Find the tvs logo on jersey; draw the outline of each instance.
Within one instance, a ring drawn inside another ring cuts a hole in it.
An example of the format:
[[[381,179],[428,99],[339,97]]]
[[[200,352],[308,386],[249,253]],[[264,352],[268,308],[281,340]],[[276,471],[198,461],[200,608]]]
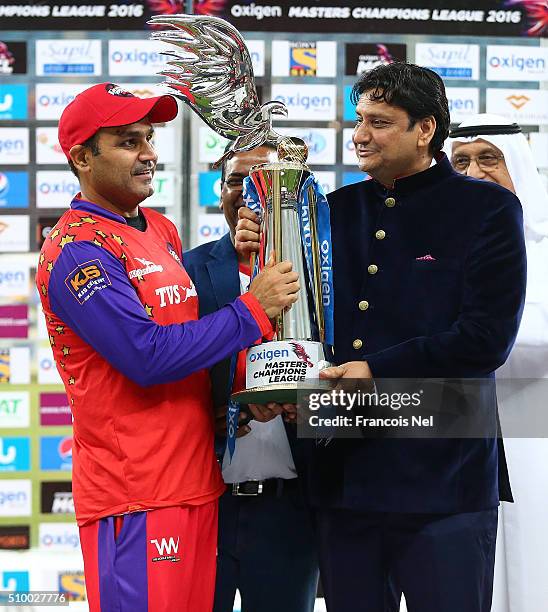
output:
[[[315,76],[317,72],[317,50],[315,42],[290,42],[289,49],[289,72],[290,76]]]
[[[160,307],[163,308],[169,304],[171,305],[184,303],[191,297],[197,296],[196,288],[191,280],[190,288],[178,285],[172,285],[158,288],[154,291],[160,298]]]
[[[94,259],[79,265],[65,278],[65,284],[77,301],[82,305],[97,292],[106,288],[112,284],[100,260]]]
[[[172,537],[167,538],[155,539],[150,539],[150,544],[154,544],[156,548],[158,556],[151,557],[152,562],[167,561],[174,562],[178,562],[182,559],[178,556],[179,546],[179,536],[176,540]]]

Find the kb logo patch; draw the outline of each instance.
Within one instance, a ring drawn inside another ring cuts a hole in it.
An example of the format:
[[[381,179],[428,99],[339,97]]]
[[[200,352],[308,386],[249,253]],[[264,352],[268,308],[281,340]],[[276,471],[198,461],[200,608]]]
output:
[[[66,277],[65,284],[77,301],[82,305],[97,292],[106,288],[112,284],[102,264],[99,259],[94,259],[79,265]]]

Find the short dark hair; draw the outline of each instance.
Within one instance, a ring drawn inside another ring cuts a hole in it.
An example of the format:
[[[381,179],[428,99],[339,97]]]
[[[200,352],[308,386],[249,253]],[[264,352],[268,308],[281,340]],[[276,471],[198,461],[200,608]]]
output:
[[[221,168],[221,185],[223,185],[225,181],[226,171],[226,162],[234,155],[238,153],[235,153],[229,157],[225,158],[222,163]],[[273,142],[269,141],[265,141],[265,142],[255,148],[265,147],[272,150],[277,152],[277,147]],[[233,141],[229,141],[225,147],[224,153],[228,152],[232,145],[233,145]]]
[[[98,132],[97,132],[84,142],[83,141],[82,146],[89,147],[91,150],[93,156],[98,156],[100,153],[98,142]],[[70,169],[75,176],[79,178],[78,172],[73,162],[69,159],[68,161]]]
[[[410,119],[410,130],[416,122],[432,115],[437,123],[434,135],[429,145],[429,152],[434,154],[441,150],[449,132],[450,117],[447,97],[442,79],[433,70],[404,62],[395,62],[390,64],[380,65],[370,71],[363,74],[354,85],[351,94],[351,100],[353,104],[357,104],[361,96],[366,92],[371,92],[368,97],[373,101],[382,102],[399,107],[406,111]]]

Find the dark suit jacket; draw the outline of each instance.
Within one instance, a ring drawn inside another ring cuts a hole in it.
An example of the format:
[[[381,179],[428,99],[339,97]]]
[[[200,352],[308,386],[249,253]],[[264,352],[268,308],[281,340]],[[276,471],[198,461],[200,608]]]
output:
[[[207,243],[184,253],[183,258],[183,265],[196,286],[199,302],[199,317],[212,313],[235,299],[240,295],[240,285],[237,255],[228,233],[222,238],[217,241]],[[229,369],[230,360],[225,360],[210,368],[210,374],[214,407],[227,404]],[[286,424],[286,429],[296,468],[298,473],[302,473],[304,457],[304,446],[296,443],[296,435],[295,426]],[[221,445],[224,449],[224,440]]]
[[[437,164],[424,172],[397,180],[394,189],[389,191],[373,179],[341,188],[330,195],[334,273],[335,321],[335,359],[338,364],[354,360],[367,360],[375,378],[492,378],[495,370],[506,360],[517,333],[524,301],[526,269],[521,206],[514,194],[496,184],[455,174],[444,154]],[[422,440],[377,438],[353,442],[337,441],[316,453],[311,471],[312,493],[316,504],[367,511],[435,513],[477,511],[497,506],[499,499],[499,463],[501,498],[509,499],[511,494],[503,455],[499,456],[496,439],[464,439]],[[492,418],[496,421],[496,396],[492,396]],[[366,310],[358,308],[361,300],[370,303]]]

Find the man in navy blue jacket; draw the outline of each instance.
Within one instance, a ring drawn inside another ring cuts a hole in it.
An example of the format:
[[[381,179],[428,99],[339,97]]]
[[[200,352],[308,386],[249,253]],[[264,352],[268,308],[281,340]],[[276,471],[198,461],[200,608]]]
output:
[[[302,445],[295,444],[295,425],[284,426],[282,418],[267,407],[242,406],[235,452],[231,462],[226,446],[226,409],[229,381],[229,365],[227,359],[210,369],[219,455],[228,489],[220,499],[217,571],[214,612],[232,612],[236,588],[241,592],[242,612],[313,612],[318,579],[318,562],[310,510],[305,503],[298,472],[302,472],[300,457]],[[221,204],[230,231],[222,239],[198,247],[184,254],[184,264],[197,289],[200,316],[216,311],[245,291],[249,283],[249,259],[237,255],[233,243],[239,208],[243,206],[242,183],[252,165],[278,160],[275,149],[270,146],[263,146],[251,151],[236,154],[223,164]],[[238,366],[235,378],[241,381],[244,372]],[[245,360],[239,359],[237,365],[245,367]],[[246,415],[254,418],[248,425]]]
[[[524,302],[526,265],[520,201],[505,188],[455,173],[441,149],[449,128],[448,104],[442,80],[430,70],[402,62],[377,67],[360,78],[352,91],[357,115],[353,139],[360,169],[373,178],[330,193],[335,293],[335,360],[339,365],[323,372],[323,377],[361,379],[404,378],[493,378],[493,372],[506,360],[516,336]],[[387,439],[335,440],[316,451],[310,477],[313,502],[317,507],[322,582],[329,612],[382,612],[393,607],[393,592],[405,594],[409,612],[487,612],[491,607],[498,498],[511,499],[507,471],[495,437],[471,439]],[[246,212],[238,225],[236,245],[257,241],[256,226]],[[496,422],[496,399],[486,408]]]

